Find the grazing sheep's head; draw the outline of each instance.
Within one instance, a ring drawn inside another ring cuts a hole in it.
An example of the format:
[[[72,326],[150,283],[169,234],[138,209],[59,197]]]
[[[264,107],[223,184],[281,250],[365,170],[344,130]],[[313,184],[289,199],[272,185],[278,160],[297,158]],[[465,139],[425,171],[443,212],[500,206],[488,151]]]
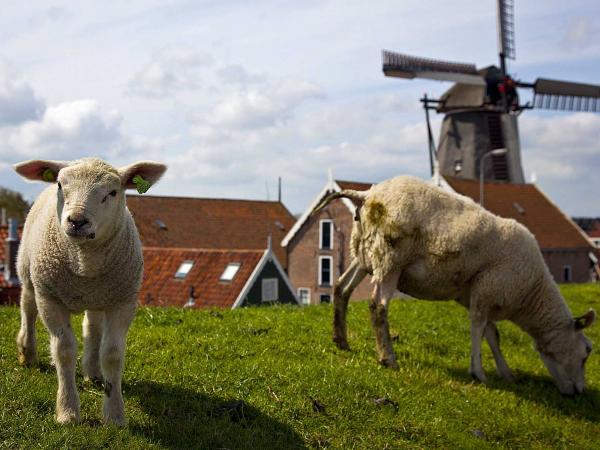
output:
[[[558,334],[543,348],[538,348],[542,359],[555,381],[561,394],[572,395],[582,393],[585,387],[585,364],[592,350],[592,345],[589,339],[583,334],[582,330],[590,325],[595,321],[596,315],[595,311],[591,309],[584,315],[577,318]]]
[[[166,169],[165,165],[149,161],[140,162],[118,169],[96,158],[87,158],[73,162],[53,161],[27,161],[15,165],[15,170],[26,179],[56,183],[57,207],[57,216],[61,229],[70,240],[81,243],[91,240],[102,241],[111,236],[121,222],[125,209],[125,190],[137,188],[133,178],[139,181],[139,177],[151,185],[158,181]]]

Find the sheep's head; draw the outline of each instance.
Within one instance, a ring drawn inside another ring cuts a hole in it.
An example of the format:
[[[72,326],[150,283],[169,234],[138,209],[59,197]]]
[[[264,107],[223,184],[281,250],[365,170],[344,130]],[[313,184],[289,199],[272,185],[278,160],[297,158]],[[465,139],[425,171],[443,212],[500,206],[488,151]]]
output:
[[[595,322],[596,314],[591,308],[586,314],[575,319],[556,334],[550,342],[542,348],[538,348],[543,362],[553,377],[561,394],[572,395],[583,392],[585,385],[585,364],[592,350],[592,345],[589,339],[581,331]]]
[[[82,243],[92,240],[101,241],[111,236],[121,222],[125,209],[125,189],[136,189],[135,179],[141,178],[151,185],[158,181],[166,169],[165,165],[149,161],[140,162],[118,169],[96,158],[88,158],[72,162],[54,161],[27,161],[15,165],[15,170],[24,177],[31,180],[39,180],[56,184],[57,214],[61,229],[71,241]]]

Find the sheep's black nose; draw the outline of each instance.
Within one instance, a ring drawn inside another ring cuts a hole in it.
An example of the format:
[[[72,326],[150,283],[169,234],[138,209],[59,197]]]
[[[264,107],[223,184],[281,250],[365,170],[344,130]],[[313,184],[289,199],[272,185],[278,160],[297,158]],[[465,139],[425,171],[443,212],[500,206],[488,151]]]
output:
[[[70,224],[76,229],[80,229],[81,228],[85,225],[89,223],[89,221],[84,217],[76,217],[74,218],[68,215],[67,219]]]

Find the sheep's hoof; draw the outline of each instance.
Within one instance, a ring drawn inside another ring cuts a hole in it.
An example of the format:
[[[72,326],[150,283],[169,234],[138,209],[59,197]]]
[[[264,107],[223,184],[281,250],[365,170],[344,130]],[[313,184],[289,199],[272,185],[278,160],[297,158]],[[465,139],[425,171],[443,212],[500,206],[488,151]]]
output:
[[[340,350],[350,350],[350,347],[346,339],[337,337],[334,337],[333,340],[334,342]]]
[[[512,384],[516,383],[516,377],[510,372],[506,372],[508,373],[498,373],[498,375],[502,377],[505,381]]]
[[[381,358],[378,363],[385,367],[387,367],[391,369],[398,369],[399,367],[396,361],[392,359],[385,358]]]
[[[105,426],[112,426],[123,427],[127,425],[127,421],[124,415],[117,415],[113,416],[109,416],[104,418],[103,422]]]
[[[482,383],[486,383],[487,381],[487,379],[484,373],[477,373],[476,371],[470,370],[469,373],[472,378]]]
[[[60,424],[70,424],[79,423],[80,421],[80,417],[78,412],[66,410],[59,413],[57,411],[56,417],[56,421]]]
[[[21,366],[32,366],[36,365],[38,361],[37,354],[35,353],[31,354],[31,353],[27,354],[22,352],[19,352],[18,357],[18,361]]]

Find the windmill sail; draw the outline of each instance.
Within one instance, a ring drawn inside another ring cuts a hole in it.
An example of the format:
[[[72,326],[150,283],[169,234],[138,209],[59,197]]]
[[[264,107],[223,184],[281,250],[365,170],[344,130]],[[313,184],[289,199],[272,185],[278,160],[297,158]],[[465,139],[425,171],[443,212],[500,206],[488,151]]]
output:
[[[498,0],[498,41],[500,54],[507,58],[514,59],[516,58],[514,31],[514,5],[513,0]]]
[[[478,72],[474,64],[461,63],[416,57],[384,50],[382,53],[383,65],[383,71],[386,76],[411,79],[416,78],[425,78],[444,81],[451,81],[461,83],[485,86],[485,80]]]
[[[533,86],[534,91],[533,106],[537,108],[548,109],[576,111],[583,111],[600,112],[600,86],[595,85],[548,79],[538,78]]]

